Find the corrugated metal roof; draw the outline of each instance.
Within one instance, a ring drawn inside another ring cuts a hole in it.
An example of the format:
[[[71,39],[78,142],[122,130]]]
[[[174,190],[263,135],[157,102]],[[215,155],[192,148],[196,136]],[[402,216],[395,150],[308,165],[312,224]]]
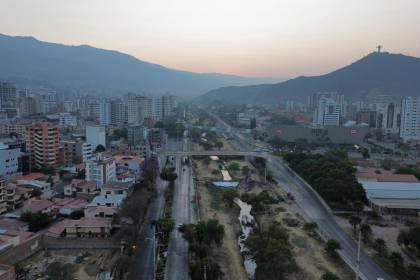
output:
[[[405,199],[420,199],[420,183],[415,183],[393,182],[360,182],[365,190],[367,197],[370,198]]]

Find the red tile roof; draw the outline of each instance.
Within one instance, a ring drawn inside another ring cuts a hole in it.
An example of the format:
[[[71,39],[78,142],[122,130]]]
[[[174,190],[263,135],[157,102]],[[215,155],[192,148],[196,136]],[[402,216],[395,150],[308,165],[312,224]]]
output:
[[[53,202],[48,200],[36,198],[31,198],[24,202],[24,206],[22,208],[23,211],[21,212],[29,211],[35,213],[48,209],[48,208],[53,206],[54,204]]]
[[[44,178],[46,175],[42,173],[38,172],[35,172],[25,175],[18,176],[13,179],[17,180],[38,180]]]
[[[356,177],[357,177],[361,179],[365,178],[366,179],[375,179],[379,182],[398,182],[415,183],[419,183],[419,181],[414,175],[410,174],[395,174],[391,171],[382,169],[368,168],[363,168],[356,173]]]

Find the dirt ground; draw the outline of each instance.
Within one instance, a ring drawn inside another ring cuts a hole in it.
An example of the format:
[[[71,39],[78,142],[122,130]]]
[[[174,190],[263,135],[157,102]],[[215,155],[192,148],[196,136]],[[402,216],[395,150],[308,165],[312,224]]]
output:
[[[243,260],[239,251],[238,240],[238,235],[240,232],[240,227],[237,215],[237,209],[228,209],[222,201],[221,196],[221,191],[212,187],[207,186],[205,182],[201,181],[197,183],[197,188],[200,198],[200,214],[202,220],[216,219],[225,227],[225,236],[223,240],[223,243],[220,248],[216,248],[212,253],[214,258],[221,267],[224,274],[224,279],[233,279],[237,280],[248,279],[246,272],[243,266]],[[216,176],[211,175],[211,171],[215,168],[217,168],[217,163],[212,161],[208,167],[203,164],[201,160],[196,160],[197,166],[197,178],[221,179]]]
[[[109,269],[110,265],[115,254],[113,254],[111,250],[53,250],[47,251],[43,250],[33,256],[29,259],[21,263],[22,267],[28,271],[28,279],[37,279],[45,274],[46,269],[48,265],[54,262],[59,262],[63,264],[69,264],[73,265],[75,270],[74,277],[79,280],[95,280],[97,275],[101,269]]]
[[[372,233],[372,239],[380,238],[384,240],[389,251],[390,252],[397,252],[401,253],[405,261],[409,263],[415,263],[413,259],[406,255],[402,248],[398,244],[397,240],[399,233],[401,229],[406,229],[406,226],[383,226],[371,225]],[[347,232],[353,238],[353,227],[349,224],[348,220],[344,218],[339,216],[334,216],[337,222],[343,230]],[[375,253],[372,249],[367,247],[368,246],[363,245],[364,249],[370,254],[374,254]]]
[[[258,222],[264,227],[274,220],[281,222],[288,230],[290,235],[290,241],[293,247],[297,263],[301,269],[299,272],[289,276],[288,279],[293,280],[318,280],[326,271],[330,271],[340,276],[341,280],[354,279],[352,271],[345,264],[329,258],[324,252],[324,244],[319,238],[310,236],[303,229],[303,219],[299,213],[299,209],[293,201],[285,200],[269,207],[269,211],[256,217]],[[226,235],[222,247],[215,252],[215,256],[221,266],[225,274],[225,279],[247,279],[246,273],[243,267],[243,259],[239,252],[239,247],[237,243],[237,237],[240,232],[240,226],[237,218],[238,214],[238,209],[228,209],[221,200],[221,191],[208,186],[204,181],[200,181],[198,185],[198,191],[200,195],[200,208],[202,219],[217,218],[221,224],[225,225]],[[266,189],[272,196],[286,197],[286,193],[277,186],[264,183],[264,178],[258,175],[252,164],[247,161],[238,159],[233,160],[225,160],[226,166],[234,162],[238,163],[241,169],[245,165],[250,168],[251,172],[246,182],[245,177],[240,171],[230,174],[235,179],[241,182],[238,190],[240,194],[247,192],[258,193]],[[211,171],[216,167],[215,162],[211,162],[209,167],[205,166],[201,160],[194,160],[197,164],[197,178],[203,178],[212,179]],[[284,218],[294,219],[300,222],[297,227],[289,227],[284,222]]]

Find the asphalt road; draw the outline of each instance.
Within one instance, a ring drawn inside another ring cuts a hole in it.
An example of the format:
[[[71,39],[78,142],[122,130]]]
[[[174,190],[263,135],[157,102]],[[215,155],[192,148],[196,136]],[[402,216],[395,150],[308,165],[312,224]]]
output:
[[[296,202],[307,217],[318,224],[320,230],[327,238],[336,240],[340,242],[342,248],[341,253],[343,258],[344,258],[354,267],[356,267],[357,253],[357,245],[351,237],[341,229],[341,228],[336,222],[333,216],[314,193],[307,186],[285,167],[281,159],[273,156],[267,156],[268,169],[272,172],[274,179],[278,181],[281,185],[283,187],[294,196]],[[362,249],[361,253],[360,264],[360,271],[364,279],[375,280],[378,278],[391,279]]]
[[[161,180],[158,175],[157,184],[157,191],[156,195],[150,203],[149,207],[146,214],[144,223],[140,233],[140,239],[136,251],[136,255],[133,266],[131,270],[130,277],[131,280],[154,280],[154,251],[156,244],[152,241],[154,240],[155,228],[150,225],[151,222],[158,219],[162,216],[165,202],[164,195],[167,183]],[[165,158],[159,158],[159,166],[162,168]]]
[[[318,196],[312,191],[308,185],[300,180],[286,168],[281,158],[265,153],[268,169],[273,173],[273,178],[279,182],[284,189],[294,195],[297,204],[309,219],[317,223],[319,228],[323,235],[330,239],[334,239],[340,242],[342,249],[340,252],[342,257],[355,269],[357,261],[357,243],[346,233],[342,229],[336,222],[333,216]],[[382,278],[383,280],[393,279],[386,273],[361,249],[360,262],[360,274],[362,279],[375,280]],[[252,141],[243,135],[237,133],[233,135],[234,142],[239,150],[246,150],[253,149]],[[219,125],[225,128],[229,128],[229,125],[217,116],[211,115],[217,120]]]
[[[165,276],[169,280],[186,280],[190,279],[189,275],[188,256],[188,243],[183,238],[181,233],[177,229],[180,225],[185,224],[194,223],[196,219],[194,211],[191,202],[194,198],[194,184],[192,176],[192,171],[190,165],[181,165],[182,157],[180,156],[175,156],[174,159],[175,166],[178,177],[175,184],[174,196],[172,210],[172,217],[175,222],[175,230],[171,233],[168,251]],[[185,137],[178,145],[183,151],[187,151],[189,147],[188,141]]]

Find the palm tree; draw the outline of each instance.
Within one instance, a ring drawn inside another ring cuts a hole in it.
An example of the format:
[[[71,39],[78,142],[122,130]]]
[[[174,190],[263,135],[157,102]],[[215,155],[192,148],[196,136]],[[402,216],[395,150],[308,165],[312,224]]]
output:
[[[356,215],[351,215],[349,219],[349,223],[353,226],[353,231],[354,235],[356,235],[357,227],[361,222],[361,218],[360,217]]]
[[[372,234],[372,230],[370,226],[371,225],[366,224],[362,224],[360,227],[360,229],[363,241],[364,242],[366,243],[370,241]]]

